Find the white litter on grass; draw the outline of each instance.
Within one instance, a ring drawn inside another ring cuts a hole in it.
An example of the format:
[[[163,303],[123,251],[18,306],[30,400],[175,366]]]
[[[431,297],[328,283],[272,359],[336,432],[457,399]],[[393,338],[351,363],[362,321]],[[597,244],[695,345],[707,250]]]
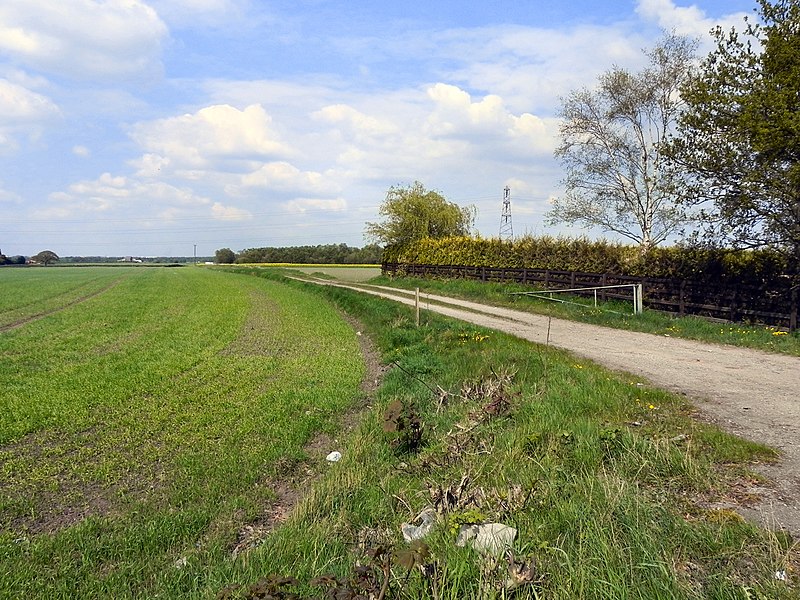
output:
[[[415,522],[421,522],[419,526],[404,522],[401,526],[401,531],[406,542],[410,542],[422,539],[430,533],[436,523],[438,517],[436,511],[432,508],[426,508],[415,518]]]
[[[338,451],[333,451],[326,456],[326,460],[329,462],[338,462],[342,459],[342,454]]]
[[[777,580],[782,581],[786,581],[787,579],[787,575],[785,570],[780,570],[775,572],[774,577]]]
[[[456,546],[463,547],[469,544],[477,551],[481,553],[495,556],[499,556],[512,547],[514,541],[518,531],[514,528],[500,523],[490,523],[481,525],[462,525],[456,542]]]

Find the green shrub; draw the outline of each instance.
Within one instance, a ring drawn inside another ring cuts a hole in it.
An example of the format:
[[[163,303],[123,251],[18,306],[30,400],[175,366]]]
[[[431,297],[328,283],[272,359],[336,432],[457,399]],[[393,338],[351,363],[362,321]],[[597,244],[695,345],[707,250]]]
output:
[[[454,237],[422,240],[408,246],[387,248],[384,252],[384,261],[393,263],[539,269],[601,273],[661,278],[692,279],[708,278],[722,283],[734,281],[740,284],[760,286],[774,281],[788,271],[785,258],[771,250],[702,249],[676,246],[655,248],[642,257],[637,247],[606,241],[591,241],[586,238],[542,237],[525,236],[512,242],[502,241],[497,238]]]

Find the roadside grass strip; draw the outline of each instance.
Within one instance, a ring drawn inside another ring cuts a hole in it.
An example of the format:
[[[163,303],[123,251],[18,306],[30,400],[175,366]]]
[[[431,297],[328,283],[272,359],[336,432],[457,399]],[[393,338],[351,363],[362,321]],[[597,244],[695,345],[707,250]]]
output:
[[[798,545],[788,535],[759,529],[722,504],[748,502],[747,486],[758,482],[747,466],[776,458],[772,449],[742,440],[692,418],[692,407],[681,397],[649,387],[628,375],[615,374],[566,353],[433,315],[424,327],[416,328],[409,308],[342,289],[326,287],[316,290],[359,319],[379,345],[390,367],[371,412],[366,413],[359,428],[344,444],[343,456],[309,491],[286,523],[259,547],[214,577],[225,583],[218,598],[253,598],[266,590],[275,597],[322,597],[324,591],[389,597],[394,598],[798,598]],[[514,526],[518,533],[509,555],[488,560],[472,549],[455,546],[460,525],[493,522]],[[405,543],[399,530],[428,507],[436,509],[437,523],[422,543]],[[406,425],[418,422],[419,436]]]
[[[104,294],[0,337],[0,575],[0,598],[188,597],[202,595],[212,565],[225,563],[243,525],[259,520],[276,501],[277,482],[308,458],[305,446],[317,432],[333,430],[338,416],[357,400],[364,369],[355,334],[330,305],[310,294],[279,284],[198,269],[140,270]]]
[[[571,297],[577,303],[586,305],[558,304],[530,296],[512,295],[511,292],[532,291],[533,287],[514,284],[475,281],[459,279],[420,279],[409,277],[390,278],[382,276],[368,281],[368,283],[412,290],[418,286],[422,292],[436,293],[469,300],[488,302],[492,304],[559,318],[620,329],[756,349],[800,357],[800,331],[789,333],[776,327],[752,324],[721,322],[693,316],[681,317],[663,312],[647,309],[640,315],[631,315],[631,304],[617,301],[599,302],[596,309],[587,298]]]

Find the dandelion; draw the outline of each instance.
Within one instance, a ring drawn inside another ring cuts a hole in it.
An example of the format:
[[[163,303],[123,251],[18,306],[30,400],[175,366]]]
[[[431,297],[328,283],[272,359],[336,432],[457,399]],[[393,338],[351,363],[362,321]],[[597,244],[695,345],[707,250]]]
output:
[[[578,364],[574,364],[573,367],[577,369],[581,369],[585,368],[583,366]]]
[[[649,404],[648,407],[648,409],[653,410],[657,409],[656,408],[653,404]]]
[[[783,336],[788,335],[787,332],[783,331],[775,331],[771,334],[774,336]]]

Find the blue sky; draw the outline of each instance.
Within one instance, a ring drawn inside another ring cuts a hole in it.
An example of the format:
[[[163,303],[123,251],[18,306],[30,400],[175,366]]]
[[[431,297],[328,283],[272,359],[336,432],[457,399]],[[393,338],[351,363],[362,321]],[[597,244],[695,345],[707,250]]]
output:
[[[6,255],[30,255],[47,248],[61,255],[191,256],[211,255],[216,249],[334,243],[363,246],[364,223],[373,220],[389,186],[419,181],[459,204],[474,204],[478,210],[477,229],[482,236],[498,235],[504,186],[511,188],[514,233],[582,235],[582,230],[541,224],[550,200],[561,193],[562,170],[552,154],[557,143],[559,98],[580,87],[591,87],[600,73],[614,65],[636,69],[642,65],[642,49],[651,46],[665,29],[702,38],[702,52],[710,50],[708,32],[714,25],[736,25],[755,8],[755,0],[645,0],[482,2],[441,0],[434,2],[195,0],[4,0],[0,6],[0,248]]]

